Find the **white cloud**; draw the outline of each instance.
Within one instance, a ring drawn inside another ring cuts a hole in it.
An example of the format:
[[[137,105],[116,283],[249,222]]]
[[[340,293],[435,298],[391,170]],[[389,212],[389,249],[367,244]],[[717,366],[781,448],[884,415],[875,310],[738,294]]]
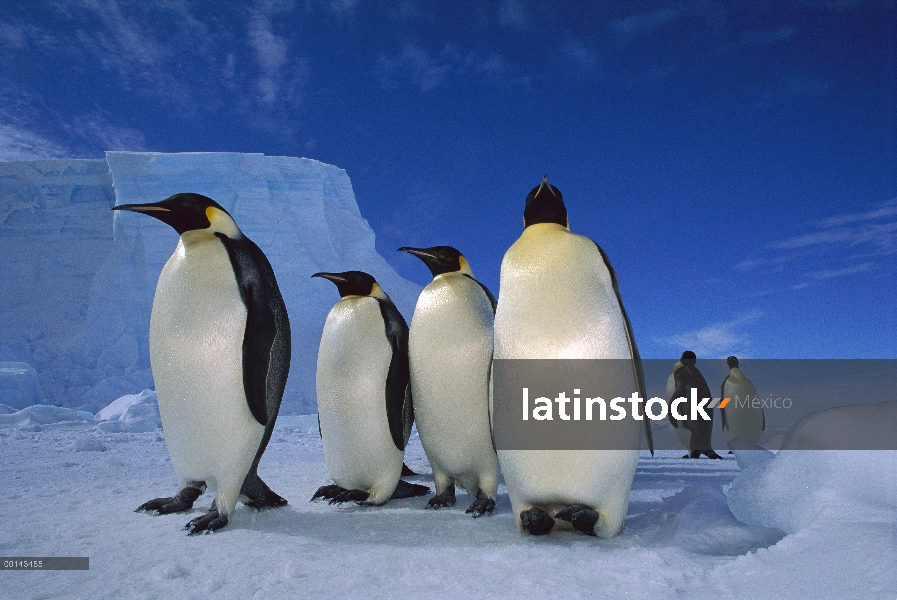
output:
[[[643,12],[635,13],[627,17],[611,21],[607,26],[611,30],[621,35],[630,36],[650,33],[659,29],[679,16],[681,11],[669,8],[663,8],[650,12]]]
[[[494,53],[485,58],[473,51],[463,54],[454,46],[446,45],[440,53],[431,53],[417,45],[407,43],[398,55],[391,57],[380,55],[377,62],[377,70],[383,82],[384,87],[395,88],[400,80],[409,80],[423,92],[428,92],[453,83],[453,78],[462,77],[478,77],[486,80],[507,84],[521,84],[528,86],[529,78],[508,78],[510,68],[506,60],[500,55]]]
[[[528,16],[525,8],[518,0],[503,0],[498,9],[499,22],[501,26],[519,31],[524,30],[528,24]]]
[[[259,100],[267,105],[278,101],[282,78],[281,71],[288,62],[288,42],[283,38],[279,37],[272,32],[270,20],[265,15],[257,14],[249,21],[248,32],[248,42],[255,54],[256,61],[261,73],[256,82],[256,86],[261,95]]]
[[[16,124],[0,122],[0,161],[38,160],[64,157],[69,154],[68,149],[54,140]]]
[[[699,329],[657,339],[658,342],[678,351],[689,350],[695,352],[698,357],[709,357],[724,356],[736,353],[742,353],[750,344],[750,338],[743,330],[743,326],[763,316],[761,312],[751,312],[732,320],[710,324]]]

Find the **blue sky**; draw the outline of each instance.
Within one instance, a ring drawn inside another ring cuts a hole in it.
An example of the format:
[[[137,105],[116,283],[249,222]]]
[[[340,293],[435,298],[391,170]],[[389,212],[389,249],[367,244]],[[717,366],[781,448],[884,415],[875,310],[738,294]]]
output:
[[[82,1],[0,3],[0,160],[101,157],[105,150],[256,152],[314,158],[347,169],[362,211],[377,234],[377,248],[403,276],[425,285],[430,274],[420,260],[396,251],[399,246],[454,245],[468,257],[478,278],[497,293],[502,254],[520,234],[524,198],[545,172],[565,196],[572,229],[601,243],[616,268],[639,346],[645,357],[671,357],[688,348],[704,356],[803,357],[897,357],[897,122],[897,12],[893,1],[838,0],[569,3],[384,1],[350,0],[242,3]]]

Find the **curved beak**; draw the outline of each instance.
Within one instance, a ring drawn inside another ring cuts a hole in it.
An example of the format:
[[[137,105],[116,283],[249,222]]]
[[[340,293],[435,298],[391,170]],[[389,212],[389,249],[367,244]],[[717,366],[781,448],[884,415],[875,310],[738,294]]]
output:
[[[313,278],[318,277],[327,279],[333,282],[348,282],[341,274],[333,273],[319,272],[310,276]]]
[[[436,257],[428,252],[424,249],[420,249],[411,247],[401,247],[397,251],[405,252],[416,256],[420,258],[431,258],[435,259]]]
[[[112,210],[122,210],[141,213],[164,212],[172,212],[169,208],[162,207],[155,204],[126,204],[112,207]]]

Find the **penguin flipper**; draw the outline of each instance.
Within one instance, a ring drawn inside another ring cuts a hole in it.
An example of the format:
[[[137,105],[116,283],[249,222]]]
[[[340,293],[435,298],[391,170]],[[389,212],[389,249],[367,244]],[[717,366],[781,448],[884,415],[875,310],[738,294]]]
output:
[[[646,400],[646,387],[641,359],[634,336],[630,320],[624,306],[620,292],[616,273],[603,249],[592,239],[611,277],[612,285],[624,322],[627,341],[632,359],[634,374],[639,395]],[[646,417],[643,421],[646,441],[652,457],[654,453],[653,436],[650,419]]]
[[[414,417],[411,390],[409,383],[410,375],[408,352],[408,326],[401,314],[391,301],[377,298],[385,325],[385,333],[392,349],[392,354],[386,381],[385,397],[387,418],[392,438],[396,447],[403,451],[409,438]]]
[[[497,300],[487,287],[483,284],[475,279],[475,278],[468,274],[464,273],[464,277],[465,276],[475,281],[479,285],[486,295],[492,307],[493,315],[497,308]]]
[[[266,426],[269,420],[268,401],[268,378],[274,343],[278,333],[276,318],[266,296],[263,282],[264,278],[259,263],[270,266],[260,249],[247,238],[234,240],[221,233],[216,233],[227,250],[237,281],[240,295],[247,312],[242,350],[243,383],[248,406],[253,416],[261,425]],[[279,290],[274,290],[276,297],[274,301],[279,299]]]

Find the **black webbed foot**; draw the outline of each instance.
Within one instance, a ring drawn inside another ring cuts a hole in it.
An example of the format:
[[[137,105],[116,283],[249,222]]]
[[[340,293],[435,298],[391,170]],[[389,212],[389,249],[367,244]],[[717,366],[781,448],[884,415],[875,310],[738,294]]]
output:
[[[722,457],[712,449],[703,452],[704,455],[711,459],[722,459]]]
[[[139,506],[134,512],[145,511],[155,511],[157,515],[188,511],[192,506],[195,501],[203,492],[203,490],[195,487],[185,487],[173,497],[161,498],[157,498],[149,501]]]
[[[428,502],[425,508],[438,510],[440,508],[453,506],[456,501],[454,483],[440,494],[433,496]]]
[[[390,499],[400,499],[423,496],[431,492],[430,488],[424,485],[409,483],[399,479]]]
[[[341,493],[346,491],[345,488],[335,485],[327,485],[319,487],[310,500],[313,501],[319,498],[323,498],[329,500],[331,500]]]
[[[329,500],[329,505],[340,504],[351,501],[361,502],[366,501],[370,493],[362,490],[344,490]]]
[[[555,518],[570,522],[576,530],[589,535],[595,536],[594,527],[599,518],[599,514],[593,510],[581,505],[572,505],[567,507],[555,515]]]
[[[241,495],[246,506],[258,511],[285,506],[288,504],[287,500],[271,490],[263,480],[259,477],[257,473],[250,472],[246,477],[241,488]]]
[[[483,515],[491,515],[495,507],[495,500],[487,497],[481,489],[477,489],[475,501],[466,509],[466,514],[472,514],[474,519]]]
[[[536,507],[534,507],[526,511],[522,511],[520,515],[523,526],[531,535],[544,535],[550,532],[555,524],[554,519],[545,511]]]
[[[226,514],[220,514],[217,508],[213,506],[205,515],[195,518],[185,525],[184,529],[188,531],[188,535],[196,535],[200,533],[210,533],[225,526],[229,520]]]

